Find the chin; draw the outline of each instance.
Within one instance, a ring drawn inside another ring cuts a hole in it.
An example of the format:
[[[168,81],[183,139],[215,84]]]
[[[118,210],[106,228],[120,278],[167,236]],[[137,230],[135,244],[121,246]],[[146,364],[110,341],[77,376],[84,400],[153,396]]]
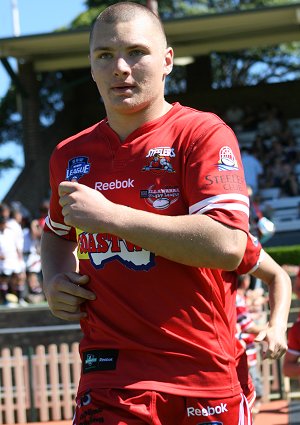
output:
[[[137,113],[147,108],[150,104],[149,102],[144,102],[132,101],[132,99],[127,99],[122,102],[117,102],[112,105],[112,110],[116,110],[115,111],[120,113],[127,114]]]

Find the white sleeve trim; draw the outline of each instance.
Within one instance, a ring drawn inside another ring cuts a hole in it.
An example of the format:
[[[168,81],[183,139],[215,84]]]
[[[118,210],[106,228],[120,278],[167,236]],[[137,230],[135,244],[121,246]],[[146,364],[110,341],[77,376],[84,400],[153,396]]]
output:
[[[247,216],[248,218],[249,216],[249,208],[246,206],[241,204],[231,203],[218,203],[216,204],[208,205],[200,210],[196,211],[197,214],[203,214],[208,211],[216,209],[227,210],[235,210],[244,212]]]
[[[55,222],[51,220],[50,216],[47,216],[45,221],[47,225],[53,232],[59,236],[63,236],[68,234],[71,228],[72,227],[59,223]]]
[[[247,272],[250,274],[256,271],[263,260],[264,260],[266,252],[265,254],[265,251],[262,249],[261,248],[260,255],[256,264],[252,269]]]
[[[233,209],[243,211],[249,216],[249,198],[244,195],[233,193],[225,194],[218,195],[204,199],[189,207],[189,214],[197,213],[202,214],[208,210],[215,209],[228,209],[226,210]],[[231,201],[229,202],[225,202],[219,203],[222,201]],[[239,201],[237,202],[231,202],[233,201]],[[241,202],[242,204],[238,203]]]

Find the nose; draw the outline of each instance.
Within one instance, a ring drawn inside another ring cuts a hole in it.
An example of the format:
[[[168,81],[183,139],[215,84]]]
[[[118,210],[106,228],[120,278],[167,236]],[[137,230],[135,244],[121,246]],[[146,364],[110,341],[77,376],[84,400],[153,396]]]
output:
[[[125,75],[129,75],[130,73],[130,66],[126,60],[123,56],[119,56],[121,57],[117,57],[114,64],[114,75],[116,76]]]

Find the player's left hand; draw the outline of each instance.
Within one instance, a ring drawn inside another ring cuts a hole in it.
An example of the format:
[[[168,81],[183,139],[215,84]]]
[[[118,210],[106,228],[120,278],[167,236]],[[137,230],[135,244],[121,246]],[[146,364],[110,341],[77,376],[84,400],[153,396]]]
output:
[[[263,359],[278,359],[284,355],[287,350],[286,331],[284,328],[280,329],[277,327],[272,327],[267,324],[266,328],[259,332],[255,339],[256,342],[262,342]]]
[[[59,202],[61,206],[65,224],[71,226],[78,228],[89,233],[109,232],[111,222],[114,212],[113,213],[115,204],[107,199],[98,191],[77,182],[64,181],[60,183],[58,190],[59,196],[60,197]]]

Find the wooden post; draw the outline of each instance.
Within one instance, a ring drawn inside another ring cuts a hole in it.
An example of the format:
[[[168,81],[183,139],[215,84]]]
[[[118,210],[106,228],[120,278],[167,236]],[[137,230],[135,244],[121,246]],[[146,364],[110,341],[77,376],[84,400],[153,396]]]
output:
[[[73,417],[73,401],[71,389],[70,363],[70,356],[68,344],[61,344],[60,347],[61,371],[62,382],[63,400],[63,405],[64,419],[69,419]]]
[[[49,422],[49,407],[47,389],[47,378],[46,361],[46,357],[45,346],[40,345],[36,347],[36,354],[34,359],[35,365],[34,382],[34,386],[33,386],[36,397],[36,403],[35,403],[38,408],[40,412],[40,422]]]
[[[22,349],[19,347],[15,347],[13,351],[14,355],[15,363],[15,369],[14,367],[15,375],[16,397],[17,423],[26,423],[26,407],[25,388],[24,363]]]
[[[15,424],[14,412],[13,395],[12,372],[12,362],[11,353],[9,348],[4,348],[2,351],[3,367],[2,371],[3,377],[3,387],[5,388],[4,405],[5,417],[6,419],[5,424]]]
[[[49,368],[50,390],[50,394],[51,398],[50,400],[52,415],[52,419],[56,421],[61,419],[61,404],[60,397],[59,372],[58,368],[59,362],[57,345],[52,343],[49,347]]]

